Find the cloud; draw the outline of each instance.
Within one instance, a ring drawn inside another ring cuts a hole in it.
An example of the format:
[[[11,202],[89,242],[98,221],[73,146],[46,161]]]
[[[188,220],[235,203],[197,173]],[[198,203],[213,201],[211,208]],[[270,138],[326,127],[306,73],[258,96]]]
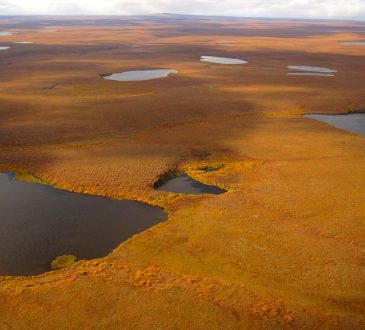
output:
[[[243,16],[248,17],[290,17],[313,18],[334,18],[365,19],[365,0],[136,0],[132,1],[122,0],[39,0],[14,0],[0,1],[0,14],[109,14],[114,15],[137,14],[146,14],[166,12],[175,13],[213,15]]]
[[[8,2],[2,1],[0,1],[0,15],[3,14],[10,14],[19,12],[23,9],[22,8],[14,4]]]

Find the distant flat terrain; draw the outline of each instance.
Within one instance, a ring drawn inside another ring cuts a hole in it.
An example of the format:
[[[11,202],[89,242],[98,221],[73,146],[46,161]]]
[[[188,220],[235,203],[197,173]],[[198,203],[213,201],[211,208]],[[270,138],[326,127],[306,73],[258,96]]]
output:
[[[365,328],[365,138],[303,116],[307,114],[336,114],[365,110],[365,46],[342,44],[347,41],[365,40],[365,22],[225,18],[163,14],[146,16],[100,17],[28,16],[0,17],[0,47],[10,47],[0,51],[0,169],[4,172],[26,173],[61,188],[76,192],[145,202],[166,209],[169,219],[123,243],[105,258],[78,262],[72,267],[34,277],[1,277],[0,282],[0,329],[96,328],[101,329],[185,329],[322,328]],[[194,196],[154,190],[155,183],[163,177],[184,173],[201,182],[227,190],[225,194]],[[175,74],[147,81],[111,81],[103,78],[111,74],[141,70],[175,70]],[[288,66],[327,68],[337,71],[332,76],[288,75]],[[228,65],[199,61],[203,55],[248,61],[243,65]]]

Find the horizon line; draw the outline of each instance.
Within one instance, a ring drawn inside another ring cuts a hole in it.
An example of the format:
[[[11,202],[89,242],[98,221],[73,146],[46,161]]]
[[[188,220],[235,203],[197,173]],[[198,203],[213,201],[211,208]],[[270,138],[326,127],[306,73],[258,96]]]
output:
[[[0,14],[0,18],[3,17],[53,17],[86,17],[90,16],[95,17],[117,17],[140,16],[152,16],[165,15],[184,16],[195,17],[218,18],[225,18],[248,19],[262,19],[285,20],[296,20],[319,21],[342,21],[361,22],[365,22],[365,18],[319,18],[297,17],[270,16],[239,16],[221,15],[217,14],[213,15],[205,14],[197,14],[175,13],[168,13],[161,12],[157,13],[151,13],[129,14],[89,14],[85,13],[75,14],[40,14],[34,13],[24,14]]]

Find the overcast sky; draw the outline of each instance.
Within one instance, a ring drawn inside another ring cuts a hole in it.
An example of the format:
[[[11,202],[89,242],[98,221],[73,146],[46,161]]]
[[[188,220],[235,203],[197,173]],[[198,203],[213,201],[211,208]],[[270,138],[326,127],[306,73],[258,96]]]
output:
[[[137,14],[170,13],[237,16],[254,17],[291,17],[314,18],[332,18],[365,19],[365,0],[136,0],[132,1],[124,0],[0,0],[0,14],[110,14],[114,15],[121,14]]]

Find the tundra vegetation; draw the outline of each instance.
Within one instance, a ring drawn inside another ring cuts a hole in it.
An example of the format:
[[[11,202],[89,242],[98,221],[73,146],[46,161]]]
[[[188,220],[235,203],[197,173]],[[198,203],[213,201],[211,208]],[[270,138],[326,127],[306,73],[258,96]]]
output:
[[[63,255],[55,258],[51,263],[52,270],[53,269],[58,269],[68,267],[74,264],[76,260],[76,257],[72,255]]]
[[[166,15],[155,16],[110,18],[56,17],[43,18],[56,33],[41,33],[40,19],[34,17],[0,18],[0,31],[12,30],[18,33],[0,37],[0,45],[11,48],[0,53],[0,169],[9,172],[30,173],[25,176],[71,191],[123,199],[137,200],[164,207],[169,216],[168,220],[126,241],[109,255],[97,260],[79,260],[72,266],[33,277],[2,277],[0,283],[0,324],[6,329],[23,329],[36,324],[38,329],[97,328],[170,329],[174,328],[215,329],[323,328],[365,328],[365,138],[304,117],[304,113],[336,114],[365,109],[365,47],[343,45],[339,41],[365,40],[365,23],[356,22],[195,18]],[[224,194],[195,196],[158,191],[154,186],[164,173],[186,173],[196,180],[228,190]],[[102,76],[110,72],[172,68],[178,73],[162,79],[126,82],[104,80]],[[288,76],[286,67],[290,63],[314,67],[335,68],[338,72],[331,78]],[[204,54],[246,60],[246,65],[225,65],[199,61]],[[11,44],[22,40],[33,41],[34,45]],[[228,48],[224,40],[233,41]]]

